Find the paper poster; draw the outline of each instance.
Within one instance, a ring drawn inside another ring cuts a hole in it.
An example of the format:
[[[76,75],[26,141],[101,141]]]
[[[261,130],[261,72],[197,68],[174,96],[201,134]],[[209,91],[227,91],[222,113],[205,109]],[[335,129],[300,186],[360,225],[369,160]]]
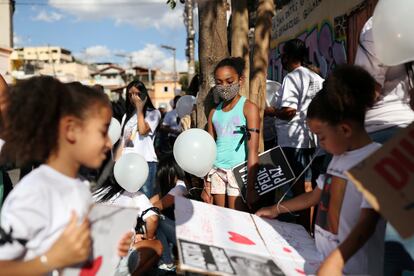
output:
[[[234,210],[187,199],[182,197],[175,197],[176,231],[180,261],[179,269],[202,273],[222,275],[289,275],[314,274],[319,266],[322,259],[317,250],[314,241],[302,226],[294,224],[280,222],[276,220],[263,219],[254,215]]]
[[[260,154],[259,155],[259,168],[255,185],[258,195],[263,195],[290,182],[296,178],[281,148],[278,146]],[[232,169],[244,199],[246,198],[247,178],[247,162],[238,165]]]
[[[402,130],[377,151],[349,171],[348,175],[362,192],[369,203],[389,221],[403,238],[407,238],[414,235],[414,123]]]
[[[134,228],[138,214],[138,209],[130,208],[123,208],[110,205],[100,204],[95,204],[90,212],[89,217],[91,224],[91,233],[93,241],[93,253],[88,262],[76,268],[68,268],[63,271],[63,276],[103,276],[114,275],[117,266],[121,258],[117,255],[117,250],[120,239],[123,235]]]

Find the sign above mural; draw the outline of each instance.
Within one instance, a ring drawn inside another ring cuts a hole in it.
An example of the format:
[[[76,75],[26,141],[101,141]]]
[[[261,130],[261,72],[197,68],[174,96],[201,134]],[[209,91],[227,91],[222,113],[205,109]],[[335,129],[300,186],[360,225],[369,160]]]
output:
[[[333,0],[293,0],[281,9],[277,11],[272,23],[272,36],[268,75],[270,79],[281,82],[286,72],[283,71],[279,55],[284,43],[288,40],[294,38],[299,38],[305,41],[306,46],[309,50],[309,59],[311,63],[319,68],[322,76],[324,77],[338,64],[347,63],[346,48],[346,22],[347,14],[362,2],[362,0],[337,1]]]

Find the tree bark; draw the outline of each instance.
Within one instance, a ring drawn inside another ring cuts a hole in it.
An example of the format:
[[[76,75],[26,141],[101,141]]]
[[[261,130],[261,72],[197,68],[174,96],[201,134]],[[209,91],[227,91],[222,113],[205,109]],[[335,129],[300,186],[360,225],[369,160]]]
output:
[[[213,97],[211,91],[212,86],[214,83],[213,71],[215,66],[219,61],[228,56],[227,41],[227,31],[226,8],[225,1],[221,0],[198,0],[199,22],[199,50],[200,72],[200,88],[197,100],[197,128],[205,128],[209,112],[214,107]]]
[[[272,18],[275,13],[275,6],[273,0],[259,0],[258,4],[254,38],[253,64],[251,68],[250,83],[250,100],[258,106],[260,112],[261,126],[261,132],[259,144],[259,152],[262,152],[264,148],[263,139],[263,119],[265,104],[266,83],[266,79],[268,64],[270,45],[272,22]]]
[[[242,57],[245,61],[244,83],[241,87],[240,94],[249,99],[249,89],[250,69],[249,46],[248,31],[249,33],[249,20],[247,4],[247,0],[232,0],[231,3],[232,14],[231,35],[231,55],[234,57]]]

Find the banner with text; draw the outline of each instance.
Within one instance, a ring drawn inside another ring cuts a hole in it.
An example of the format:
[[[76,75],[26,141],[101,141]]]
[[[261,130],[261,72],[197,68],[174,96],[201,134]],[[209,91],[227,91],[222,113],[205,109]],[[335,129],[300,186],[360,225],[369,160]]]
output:
[[[414,233],[414,124],[412,124],[399,132],[381,148],[348,172],[349,177],[354,181],[371,205],[387,219],[396,229],[403,238],[411,237]]]
[[[256,276],[315,274],[321,262],[321,257],[316,248],[315,243],[303,227],[299,225],[261,218],[251,214],[187,199],[182,197],[175,197],[176,232],[179,254],[179,270],[201,273],[225,275],[247,275]]]

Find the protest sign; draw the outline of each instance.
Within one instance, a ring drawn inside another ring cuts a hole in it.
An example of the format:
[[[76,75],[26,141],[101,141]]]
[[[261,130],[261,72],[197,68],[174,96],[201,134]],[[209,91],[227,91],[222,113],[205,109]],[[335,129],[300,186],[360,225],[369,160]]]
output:
[[[389,221],[403,238],[408,238],[414,234],[414,124],[412,124],[399,132],[381,148],[366,159],[347,172],[348,175],[362,192],[369,203]]]
[[[288,183],[293,180],[294,180],[295,176],[281,148],[278,146],[260,154],[259,157],[259,168],[255,185],[255,189],[259,196],[267,193]],[[243,199],[246,199],[247,179],[247,162],[238,165],[232,169],[241,192]]]
[[[261,218],[251,214],[187,199],[182,197],[175,197],[176,231],[180,263],[178,269],[192,272],[225,275],[270,275],[285,275],[314,274],[319,266],[322,258],[317,251],[314,241],[302,226],[278,221]]]
[[[117,253],[118,244],[122,236],[129,231],[131,231],[134,227],[138,213],[138,209],[130,208],[124,208],[102,204],[94,204],[89,215],[91,226],[91,233],[93,241],[93,250],[88,262],[73,268],[68,268],[63,271],[63,276],[86,276],[100,276],[113,275],[115,274],[115,270],[120,260],[120,258]]]

